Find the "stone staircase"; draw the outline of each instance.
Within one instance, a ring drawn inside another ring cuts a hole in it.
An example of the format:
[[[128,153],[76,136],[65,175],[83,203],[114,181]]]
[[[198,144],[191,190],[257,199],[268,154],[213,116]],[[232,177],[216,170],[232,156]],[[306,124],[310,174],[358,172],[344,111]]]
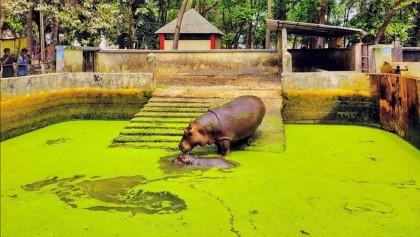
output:
[[[115,138],[111,147],[150,148],[155,148],[171,150],[178,150],[178,144],[183,134],[183,130],[188,126],[189,122],[206,112],[210,108],[219,106],[241,95],[255,95],[259,97],[264,101],[267,110],[266,115],[255,135],[254,143],[250,146],[242,146],[238,148],[242,150],[267,151],[280,152],[284,150],[284,128],[280,113],[282,102],[279,89],[257,90],[244,88],[220,87],[171,87],[163,89],[156,89],[152,97],[148,102],[123,129],[118,137]],[[216,149],[214,145],[196,149]]]
[[[219,100],[212,98],[193,98],[171,97],[156,97],[151,98],[147,104],[136,114],[134,118],[130,120],[130,124],[126,125],[117,138],[115,138],[112,146],[125,146],[139,148],[153,148],[176,149],[183,134],[183,130],[188,126],[189,122],[207,111],[212,105],[217,104]]]

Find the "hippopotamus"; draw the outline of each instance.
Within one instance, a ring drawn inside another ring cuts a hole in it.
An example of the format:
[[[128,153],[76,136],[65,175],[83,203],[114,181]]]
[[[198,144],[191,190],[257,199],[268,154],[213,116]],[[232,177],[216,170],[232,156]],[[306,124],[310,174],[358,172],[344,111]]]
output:
[[[172,160],[173,163],[178,164],[182,164],[195,166],[212,167],[227,168],[231,168],[235,166],[235,165],[221,158],[205,158],[197,157],[197,158],[187,154],[184,154]]]
[[[241,96],[226,104],[209,110],[204,114],[192,121],[184,131],[183,137],[179,143],[179,149],[184,153],[188,152],[198,145],[202,146],[215,143],[218,148],[218,151],[224,156],[229,155],[231,142],[245,140],[249,143],[253,134],[261,123],[265,114],[265,105],[257,96]]]

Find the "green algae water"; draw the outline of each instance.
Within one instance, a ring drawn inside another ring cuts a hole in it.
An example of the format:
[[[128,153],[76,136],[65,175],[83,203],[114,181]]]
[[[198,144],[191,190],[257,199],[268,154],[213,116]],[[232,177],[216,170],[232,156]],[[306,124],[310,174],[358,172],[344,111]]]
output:
[[[181,153],[175,151],[116,148],[108,147],[127,121],[72,121],[54,125],[1,142],[1,236],[271,236],[420,236],[420,152],[397,136],[377,129],[351,126],[286,125],[286,151],[282,153],[233,151],[228,159],[236,163],[237,167],[229,169],[201,169],[173,165],[170,160]]]

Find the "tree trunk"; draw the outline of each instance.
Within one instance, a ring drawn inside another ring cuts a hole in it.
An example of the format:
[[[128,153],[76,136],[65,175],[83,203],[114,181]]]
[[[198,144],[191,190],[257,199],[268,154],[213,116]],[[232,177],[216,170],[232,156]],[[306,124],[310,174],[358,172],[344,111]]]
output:
[[[326,15],[328,8],[328,0],[323,0],[322,3],[320,11],[319,22],[319,24],[325,24]],[[316,44],[316,48],[323,48],[324,40],[323,42],[323,37],[318,37],[317,40]]]
[[[165,25],[166,17],[165,2],[163,0],[159,0],[158,3],[158,12],[159,18],[158,16],[159,21],[162,26]]]
[[[251,49],[252,43],[252,20],[250,20],[250,22],[248,24],[247,31],[246,46],[247,49]]]
[[[30,57],[33,58],[33,35],[32,20],[33,16],[34,6],[32,1],[30,1],[31,5],[29,8],[28,12],[27,25],[26,23],[27,31],[27,47]]]
[[[295,49],[297,41],[297,35],[294,35],[293,44],[293,48],[291,49]]]
[[[54,61],[55,61],[55,46],[57,45],[58,41],[58,29],[59,21],[57,16],[55,15],[52,19],[52,26],[51,41],[50,48],[51,56],[51,60]],[[58,0],[54,0],[54,9],[58,11]]]
[[[2,5],[2,1],[0,1],[0,36],[1,34],[1,30],[3,26],[3,16],[2,9],[3,9]]]
[[[244,27],[246,22],[243,22],[240,26],[238,31],[236,33],[233,39],[233,48],[236,49],[238,48],[239,43],[240,31],[241,33]]]
[[[251,49],[252,45],[252,25],[253,17],[252,15],[250,20],[249,18],[248,27],[247,25],[246,42],[246,49]],[[250,5],[252,9],[253,7],[253,0],[250,0]]]
[[[132,10],[135,0],[131,0],[129,1],[128,18],[128,29],[129,47],[127,48],[132,49],[133,49],[133,43],[134,43],[132,30],[133,22],[133,14]]]
[[[266,38],[265,47],[266,49],[270,49],[271,47],[271,34],[267,26],[266,33]],[[267,19],[272,19],[272,10],[271,8],[272,2],[273,1],[269,0],[267,2]]]
[[[183,2],[179,12],[178,15],[175,31],[174,39],[173,41],[173,45],[172,49],[175,50],[179,49],[178,48],[178,45],[180,33],[181,23],[182,25],[182,20],[188,1],[189,0],[183,0]]]
[[[374,42],[375,44],[379,44],[388,25],[398,10],[400,6],[405,0],[399,0],[395,5],[391,12],[388,14],[385,20],[381,26],[378,32],[378,33],[375,38]]]
[[[44,20],[43,11],[40,11],[40,36],[41,52],[41,63],[45,63],[45,43],[44,26]],[[39,3],[42,4],[44,3],[44,0],[40,0]]]

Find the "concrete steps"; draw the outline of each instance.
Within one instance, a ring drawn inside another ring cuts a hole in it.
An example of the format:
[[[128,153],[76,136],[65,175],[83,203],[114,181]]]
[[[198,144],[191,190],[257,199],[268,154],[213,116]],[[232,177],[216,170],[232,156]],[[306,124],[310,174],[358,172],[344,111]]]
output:
[[[178,143],[181,139],[184,130],[190,122],[207,111],[213,105],[218,103],[219,99],[209,98],[193,98],[171,97],[153,97],[148,102],[130,121],[130,124],[126,125],[118,137],[115,138],[112,147],[150,148],[177,149]]]
[[[282,152],[284,149],[284,131],[280,111],[282,104],[281,94],[279,88],[253,89],[218,87],[170,87],[163,89],[156,89],[153,96],[143,108],[131,119],[129,124],[124,127],[119,136],[115,138],[111,147],[158,149],[177,150],[179,141],[181,140],[184,130],[192,120],[207,112],[209,108],[217,107],[241,95],[255,95],[261,98],[265,103],[267,112],[265,117],[254,137],[254,143],[250,146],[241,146],[236,149],[241,150]],[[212,145],[201,148],[196,148],[193,150],[215,150],[216,146]]]

